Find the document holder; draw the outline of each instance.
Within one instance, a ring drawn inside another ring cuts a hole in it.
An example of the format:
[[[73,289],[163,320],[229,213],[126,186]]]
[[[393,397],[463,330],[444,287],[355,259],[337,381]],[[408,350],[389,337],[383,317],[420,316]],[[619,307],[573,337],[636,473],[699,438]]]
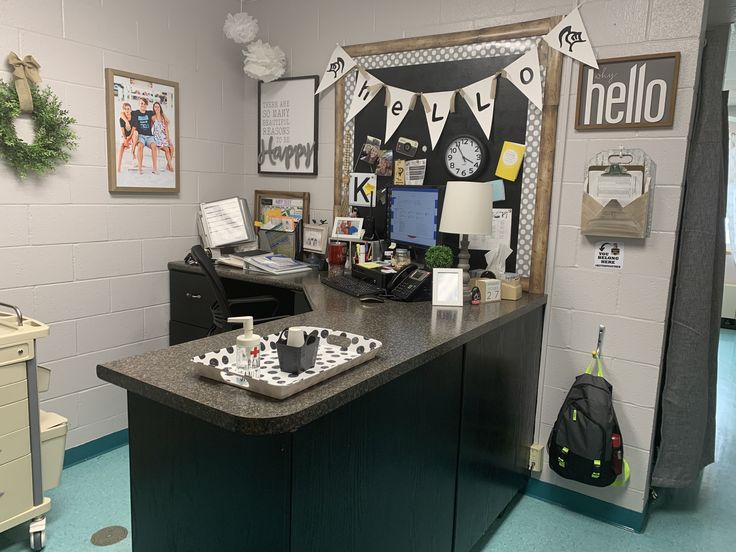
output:
[[[653,204],[655,165],[643,150],[627,150],[621,148],[598,153],[586,166],[586,176],[581,208],[581,233],[585,235],[613,237],[647,238],[651,231],[651,215]]]

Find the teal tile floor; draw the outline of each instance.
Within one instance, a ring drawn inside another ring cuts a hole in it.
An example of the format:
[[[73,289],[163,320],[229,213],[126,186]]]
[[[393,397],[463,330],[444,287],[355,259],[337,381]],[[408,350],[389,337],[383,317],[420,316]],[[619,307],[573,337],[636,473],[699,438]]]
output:
[[[662,494],[650,509],[649,522],[644,533],[636,534],[571,512],[530,497],[523,496],[479,552],[565,552],[570,551],[687,552],[736,550],[736,524],[733,519],[736,508],[736,363],[736,330],[722,330],[719,354],[718,427],[716,463],[706,468],[697,489]],[[48,493],[54,503],[48,518],[47,552],[82,552],[102,549],[112,552],[131,552],[130,537],[117,544],[101,548],[90,544],[91,534],[104,527],[118,524],[130,529],[130,513],[127,446],[64,470],[61,487]],[[23,526],[0,534],[0,552],[23,552],[28,550],[27,528]]]

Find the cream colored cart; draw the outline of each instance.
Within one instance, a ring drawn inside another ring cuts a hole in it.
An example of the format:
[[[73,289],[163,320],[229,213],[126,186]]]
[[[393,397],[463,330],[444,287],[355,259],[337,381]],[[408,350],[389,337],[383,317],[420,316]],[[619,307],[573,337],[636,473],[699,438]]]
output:
[[[50,510],[51,500],[43,496],[43,491],[58,485],[63,463],[64,446],[67,430],[66,419],[56,414],[40,412],[38,390],[48,386],[48,371],[37,367],[35,355],[35,341],[50,334],[48,326],[33,319],[25,318],[17,307],[0,302],[0,306],[14,310],[13,314],[0,311],[0,533],[30,520],[30,544],[33,551],[41,550],[45,545],[45,514]]]

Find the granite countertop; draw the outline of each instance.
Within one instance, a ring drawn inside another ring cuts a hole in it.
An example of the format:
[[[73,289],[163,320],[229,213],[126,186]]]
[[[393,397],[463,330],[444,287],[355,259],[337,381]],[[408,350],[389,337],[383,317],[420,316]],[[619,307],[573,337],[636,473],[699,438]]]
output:
[[[165,349],[99,365],[96,372],[100,378],[140,395],[229,430],[246,434],[272,434],[292,431],[455,348],[546,303],[546,296],[524,294],[520,301],[508,301],[460,307],[432,307],[430,302],[405,303],[388,301],[376,304],[363,304],[357,299],[323,285],[315,272],[291,276],[268,276],[250,273],[235,268],[217,267],[222,277],[303,291],[311,307],[311,312],[257,325],[256,333],[263,335],[275,333],[288,326],[322,326],[363,335],[380,340],[383,345],[377,357],[284,400],[273,399],[199,377],[191,357],[233,345],[239,332],[235,331],[177,345]],[[198,273],[199,269],[180,262],[169,263],[169,269]]]

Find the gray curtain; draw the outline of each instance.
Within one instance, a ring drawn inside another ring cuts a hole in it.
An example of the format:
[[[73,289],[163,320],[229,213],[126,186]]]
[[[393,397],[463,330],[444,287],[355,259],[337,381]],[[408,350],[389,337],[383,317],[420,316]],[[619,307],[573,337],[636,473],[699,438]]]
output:
[[[728,25],[708,30],[702,61],[695,120],[691,137],[680,221],[674,280],[664,361],[664,374],[660,402],[658,436],[659,442],[652,479],[652,486],[677,488],[688,487],[697,480],[703,468],[714,461],[717,367],[718,344],[725,260],[725,215],[728,167],[728,135],[726,98],[722,90],[724,69],[729,37]]]

